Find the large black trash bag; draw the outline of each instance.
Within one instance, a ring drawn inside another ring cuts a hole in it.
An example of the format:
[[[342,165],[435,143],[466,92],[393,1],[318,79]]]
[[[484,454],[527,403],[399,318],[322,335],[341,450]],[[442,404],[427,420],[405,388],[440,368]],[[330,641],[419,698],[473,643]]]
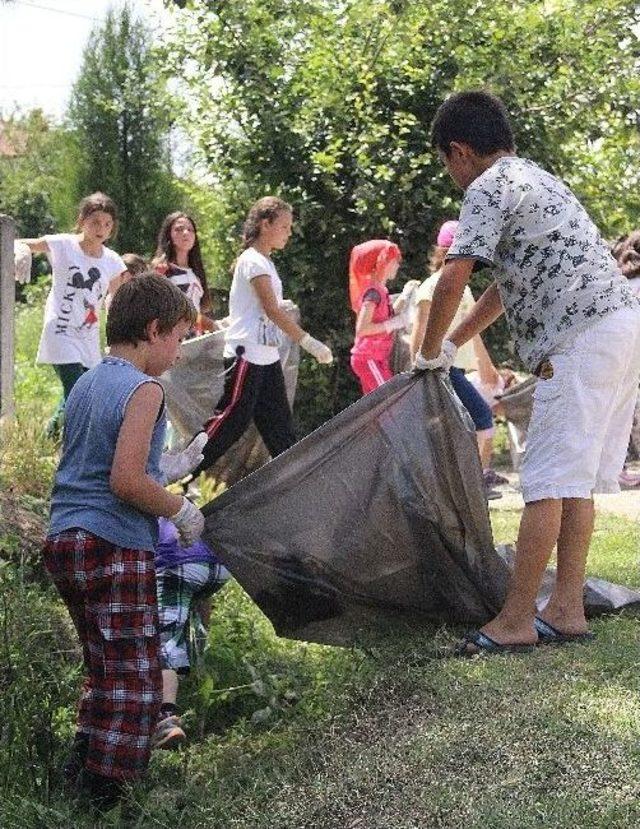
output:
[[[397,376],[332,419],[295,446],[212,501],[204,510],[207,517],[204,537],[271,621],[279,635],[324,643],[341,644],[357,641],[365,630],[390,628],[404,618],[482,624],[492,617],[502,604],[509,569],[494,550],[473,426],[447,380],[440,373]]]

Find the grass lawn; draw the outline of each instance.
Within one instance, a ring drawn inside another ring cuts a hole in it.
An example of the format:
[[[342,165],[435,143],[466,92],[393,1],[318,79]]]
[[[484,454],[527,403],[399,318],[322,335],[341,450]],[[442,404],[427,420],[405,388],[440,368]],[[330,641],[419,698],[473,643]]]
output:
[[[447,656],[459,630],[426,628],[422,634],[384,638],[359,649],[340,649],[282,641],[236,585],[225,588],[215,606],[208,644],[199,667],[181,689],[190,741],[185,751],[153,755],[148,779],[127,819],[114,815],[102,825],[199,829],[353,829],[544,829],[637,829],[640,822],[640,620],[626,615],[593,620],[597,641],[587,646],[543,647],[528,655],[458,659]],[[40,584],[26,588],[18,576],[2,584],[1,625],[9,650],[0,641],[0,826],[6,829],[93,827],[99,825],[60,794],[56,770],[72,731],[73,699],[78,680],[73,660],[59,643],[65,635],[55,596]],[[598,518],[589,565],[589,572],[629,585],[639,585],[640,526],[608,514]],[[492,511],[496,543],[514,541],[519,517],[518,511]],[[33,750],[15,754],[16,740],[32,740]],[[12,652],[13,674],[1,660]],[[32,725],[44,710],[46,725]]]

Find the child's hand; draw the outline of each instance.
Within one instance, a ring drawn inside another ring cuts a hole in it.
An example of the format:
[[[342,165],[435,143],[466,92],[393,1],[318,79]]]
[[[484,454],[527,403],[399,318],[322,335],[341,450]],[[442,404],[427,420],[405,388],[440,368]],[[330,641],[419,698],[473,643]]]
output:
[[[181,509],[175,515],[170,517],[170,521],[175,525],[178,532],[182,547],[191,547],[200,537],[204,528],[205,520],[201,511],[190,501],[184,496]]]
[[[164,485],[172,483],[181,479],[191,472],[201,463],[204,458],[202,451],[208,440],[208,435],[204,432],[200,432],[194,438],[184,451],[163,453],[160,458],[159,467],[164,479],[163,481]]]
[[[404,312],[400,312],[391,317],[383,323],[385,332],[388,333],[399,330],[404,330],[408,328],[408,315]]]
[[[302,348],[312,355],[320,364],[329,364],[333,362],[333,355],[329,347],[306,332],[305,335],[300,339],[299,344]]]

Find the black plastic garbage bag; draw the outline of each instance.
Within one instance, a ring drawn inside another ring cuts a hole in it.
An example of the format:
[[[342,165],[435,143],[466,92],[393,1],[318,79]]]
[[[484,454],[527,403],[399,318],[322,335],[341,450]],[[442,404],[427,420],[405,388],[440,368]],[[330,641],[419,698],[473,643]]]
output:
[[[502,604],[509,570],[494,550],[473,426],[450,386],[440,374],[426,372],[420,375],[400,374],[332,419],[299,443],[207,505],[205,539],[272,622],[279,635],[327,643],[355,642],[366,628],[386,629],[404,616],[479,624],[491,618]]]
[[[503,603],[512,552],[502,548],[503,559],[494,549],[472,421],[441,374],[427,372],[420,375],[399,375],[331,420],[295,446],[211,502],[204,510],[207,517],[204,537],[273,624],[278,635],[330,644],[357,643],[367,633],[397,628],[405,621],[429,620],[480,625],[492,617]],[[617,611],[623,607],[640,608],[640,593],[591,577],[584,588],[587,615]],[[552,587],[553,570],[547,570],[537,601],[543,607]]]

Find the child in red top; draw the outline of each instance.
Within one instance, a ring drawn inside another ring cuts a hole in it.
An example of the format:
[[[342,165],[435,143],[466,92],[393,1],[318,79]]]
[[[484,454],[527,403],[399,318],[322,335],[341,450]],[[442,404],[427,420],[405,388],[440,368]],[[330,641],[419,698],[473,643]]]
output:
[[[397,245],[387,240],[371,240],[354,247],[351,252],[349,270],[349,290],[352,310],[357,314],[354,345],[351,351],[351,367],[359,380],[364,394],[371,392],[392,377],[390,358],[394,340],[393,331],[407,327],[404,315],[395,313],[405,305],[405,296],[398,297],[395,307],[391,302],[386,283],[395,278],[401,261],[401,254]]]

